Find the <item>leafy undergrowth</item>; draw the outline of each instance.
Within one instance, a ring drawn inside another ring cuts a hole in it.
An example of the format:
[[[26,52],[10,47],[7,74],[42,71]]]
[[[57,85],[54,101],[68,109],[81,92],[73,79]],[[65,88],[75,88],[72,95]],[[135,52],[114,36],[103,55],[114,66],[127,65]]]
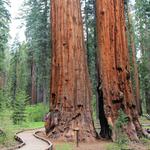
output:
[[[14,124],[14,117],[16,117],[16,116],[12,115],[14,114],[14,110],[11,107],[6,109],[6,107],[1,111],[0,112],[0,128],[4,133],[5,134],[0,134],[0,150],[2,146],[5,147],[10,147],[15,145],[16,144],[17,144],[15,140],[14,141],[14,136],[16,132],[28,129],[32,129],[44,127],[43,119],[45,114],[48,112],[48,105],[41,104],[37,104],[37,105],[30,106],[28,105],[24,107],[26,107],[24,111],[19,113],[18,114],[17,118],[19,116],[19,121],[16,122],[16,124]],[[24,119],[21,118],[21,116],[24,116]],[[20,113],[23,113],[23,115],[21,114]]]
[[[145,138],[142,138],[141,141],[143,145],[148,149],[146,150],[150,150],[150,140]]]
[[[27,120],[27,121],[32,122],[40,122],[44,119],[44,115],[49,111],[49,105],[45,105],[45,104],[40,103],[38,104],[30,106],[27,106],[26,109],[25,114],[26,112],[27,118],[26,116]]]
[[[57,144],[55,147],[56,150],[73,150],[73,144],[64,143],[62,144]]]
[[[22,122],[22,123],[18,125],[14,125],[12,119],[11,120],[12,112],[8,110],[5,111],[0,114],[0,129],[5,133],[2,135],[0,135],[0,147],[9,147],[13,146],[17,144],[14,138],[15,133],[25,129],[30,129],[39,128],[44,126],[44,123],[42,122]]]
[[[124,143],[120,144],[116,142],[117,143],[113,142],[115,143],[111,142],[113,143],[108,143],[106,147],[106,150],[129,150],[127,149],[136,150],[150,150],[150,140],[145,138],[141,138],[140,141],[140,143],[136,143],[132,142]]]
[[[146,117],[142,116],[143,117],[139,117],[141,118],[139,119],[142,125],[143,124],[144,125],[143,128],[148,129],[146,128],[150,128],[150,119],[149,121]]]
[[[119,141],[116,141],[116,143],[109,143],[107,146],[107,150],[120,150],[125,149],[140,150],[150,150],[150,140],[145,138],[141,138],[140,141],[140,143],[135,143],[137,144],[128,141],[127,139],[126,141],[126,137],[122,136],[121,135],[120,133],[119,137]],[[148,120],[144,117],[140,117],[140,119],[139,119],[141,124],[150,124],[150,120]],[[150,126],[143,126],[143,128],[150,128]],[[117,128],[119,128],[118,126]],[[122,121],[121,122],[122,124]]]
[[[120,145],[116,143],[111,143],[107,144],[106,148],[107,146],[106,150],[119,150],[124,149],[128,149],[130,148],[126,145]]]

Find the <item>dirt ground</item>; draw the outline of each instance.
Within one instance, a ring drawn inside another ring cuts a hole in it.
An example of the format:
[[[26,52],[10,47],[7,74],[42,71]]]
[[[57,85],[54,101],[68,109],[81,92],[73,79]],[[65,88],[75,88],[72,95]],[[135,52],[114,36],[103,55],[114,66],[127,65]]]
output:
[[[110,144],[112,144],[112,142],[110,141],[105,141],[101,139],[99,140],[94,141],[96,142],[84,143],[79,143],[79,148],[78,146],[77,148],[75,143],[71,143],[73,144],[73,150],[107,150],[107,146]],[[129,145],[130,149],[119,149],[122,150],[150,150],[150,149],[145,146],[141,143],[137,144],[138,143],[129,143]],[[52,141],[51,139],[51,141],[53,144],[54,150],[57,150],[55,149],[56,145],[62,144],[65,142],[57,141]],[[41,136],[47,139],[48,139],[45,134],[46,133],[40,133],[39,136]],[[113,149],[111,150],[115,150],[117,149]]]
[[[78,148],[74,142],[73,144],[73,150],[106,150],[106,145],[107,147],[108,142],[102,141],[95,141],[97,142],[85,143],[79,143],[79,144]],[[62,143],[63,145],[63,142],[53,142],[54,146],[54,150],[55,150],[55,148],[57,144],[61,144]]]

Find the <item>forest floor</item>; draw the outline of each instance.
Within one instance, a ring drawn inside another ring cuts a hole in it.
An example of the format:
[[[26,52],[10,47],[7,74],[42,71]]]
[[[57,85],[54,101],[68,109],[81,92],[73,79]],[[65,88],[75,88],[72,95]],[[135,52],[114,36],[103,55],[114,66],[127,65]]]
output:
[[[47,145],[49,144],[39,139],[36,138],[36,136],[35,138],[33,134],[37,131],[41,130],[43,129],[35,129],[37,130],[32,130],[19,133],[17,136],[21,138],[25,143],[26,145],[21,148],[18,149],[21,150],[32,150],[30,149],[34,150],[38,150],[47,149],[49,145]]]
[[[7,136],[4,139],[0,137],[0,150],[6,150],[11,147],[13,147],[19,144],[14,138],[15,133],[16,133],[23,130],[33,129],[43,127],[43,124],[45,123],[41,122],[35,122],[25,123],[21,125],[13,125],[13,124],[8,121],[10,120],[3,120],[4,125],[2,127],[0,123],[0,127],[2,130],[3,128]]]
[[[106,141],[102,139],[98,140],[94,141],[96,142],[84,143],[79,143],[79,148],[78,146],[77,148],[75,143],[66,143],[58,141],[51,141],[53,144],[54,150],[150,150],[150,140],[145,139],[141,139],[141,143],[137,144],[138,143],[128,143],[128,145],[119,145],[110,141]],[[38,135],[47,139],[48,140],[49,140],[46,136],[44,132],[39,133]]]
[[[67,143],[55,141],[50,141],[53,143],[54,149],[55,150],[150,150],[150,140],[143,138],[142,138],[140,143],[139,144],[135,143],[131,142],[133,143],[124,144],[120,145],[121,144],[114,143],[110,141],[106,141],[102,139],[98,140],[94,142],[86,143],[79,143],[79,148],[78,146],[77,148],[75,143]],[[144,125],[143,128],[150,128],[150,120],[148,120],[144,117],[141,117],[140,120],[141,124]],[[44,132],[39,133],[39,135],[49,140],[46,136]],[[99,132],[99,126],[97,122],[95,124],[96,129],[97,127],[97,132]]]
[[[64,142],[51,140],[52,144],[53,142],[53,146],[54,150],[106,150],[106,146],[109,142],[108,141],[98,140],[94,142],[86,143],[79,143],[79,148],[78,146],[77,148],[75,143],[68,142]],[[49,137],[48,139],[44,132],[40,132],[39,134],[38,132],[38,136],[42,137],[48,140],[50,140]]]
[[[75,143],[67,143],[55,141],[50,141],[53,143],[54,149],[55,150],[129,150],[130,147],[130,150],[150,150],[150,140],[144,139],[145,138],[141,139],[141,143],[139,144],[135,143],[131,143],[120,145],[116,143],[114,143],[110,141],[105,141],[101,139],[94,142],[86,143],[79,143],[79,148],[78,146],[77,148]],[[23,147],[22,150],[30,150],[29,146],[33,150],[38,150],[37,148],[33,149],[33,146],[36,145],[42,145],[42,150],[43,148],[44,147],[48,145],[42,144],[44,143],[39,140],[34,138],[33,136],[33,132],[35,132],[35,130],[33,130],[30,132],[26,131],[19,135],[25,141],[27,145],[26,146],[28,147]],[[141,123],[144,124],[143,128],[150,128],[150,121],[142,117],[140,120]],[[43,131],[39,133],[39,136],[43,137],[49,140],[51,140],[46,137],[44,130],[43,128]],[[41,125],[41,123],[38,125],[33,125],[30,128],[35,127],[37,127],[42,126],[43,122]],[[0,143],[0,150],[5,150],[8,148],[2,149],[5,148],[1,146],[1,144]],[[129,148],[127,149],[125,149],[124,146],[127,147]],[[15,128],[11,128],[10,130],[14,130],[14,129]],[[14,142],[13,144],[18,144]],[[17,129],[18,130],[20,129],[21,131],[21,128]],[[28,127],[29,129],[29,125]],[[41,148],[39,149],[41,150]],[[15,130],[16,131],[16,128]],[[12,142],[11,143],[12,145]]]

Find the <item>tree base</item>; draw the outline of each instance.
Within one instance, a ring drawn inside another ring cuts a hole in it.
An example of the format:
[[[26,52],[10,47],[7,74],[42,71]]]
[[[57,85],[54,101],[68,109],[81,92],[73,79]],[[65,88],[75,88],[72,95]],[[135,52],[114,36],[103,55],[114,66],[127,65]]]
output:
[[[54,112],[50,112],[47,122],[47,125],[45,126],[46,130],[46,132],[49,138],[54,139],[66,141],[71,142],[75,141],[77,137],[76,136],[76,132],[78,132],[78,140],[83,142],[84,141],[95,141],[95,140],[97,136],[92,119],[91,113],[86,111],[87,112],[62,112],[56,111]]]

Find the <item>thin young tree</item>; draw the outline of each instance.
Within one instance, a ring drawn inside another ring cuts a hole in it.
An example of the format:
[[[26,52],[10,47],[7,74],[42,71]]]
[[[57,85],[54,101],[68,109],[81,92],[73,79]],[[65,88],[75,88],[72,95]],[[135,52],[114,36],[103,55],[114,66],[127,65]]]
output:
[[[52,38],[52,62],[51,79],[50,102],[50,110],[49,123],[47,128],[49,132],[49,136],[52,138],[66,139],[67,141],[74,140],[75,136],[75,129],[79,129],[79,140],[81,141],[94,139],[96,135],[95,132],[92,117],[91,103],[92,95],[87,64],[87,60],[84,41],[83,34],[83,25],[82,21],[80,4],[80,0],[51,0],[51,6]]]

